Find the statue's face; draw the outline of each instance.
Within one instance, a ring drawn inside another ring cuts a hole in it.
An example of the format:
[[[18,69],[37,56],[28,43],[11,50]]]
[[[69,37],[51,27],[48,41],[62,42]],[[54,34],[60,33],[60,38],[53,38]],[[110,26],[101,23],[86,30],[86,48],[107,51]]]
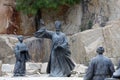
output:
[[[58,34],[59,36],[60,30],[56,30],[56,34]]]
[[[23,36],[19,36],[18,39],[20,42],[23,42]]]
[[[61,29],[61,22],[60,21],[56,21],[55,23],[56,33],[59,33]]]

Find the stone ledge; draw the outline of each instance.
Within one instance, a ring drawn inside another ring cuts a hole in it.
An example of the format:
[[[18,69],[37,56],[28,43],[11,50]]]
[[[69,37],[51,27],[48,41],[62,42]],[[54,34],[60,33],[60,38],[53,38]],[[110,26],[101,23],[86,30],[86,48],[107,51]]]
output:
[[[83,80],[83,78],[77,77],[68,77],[70,78],[66,77],[0,77],[0,80]]]

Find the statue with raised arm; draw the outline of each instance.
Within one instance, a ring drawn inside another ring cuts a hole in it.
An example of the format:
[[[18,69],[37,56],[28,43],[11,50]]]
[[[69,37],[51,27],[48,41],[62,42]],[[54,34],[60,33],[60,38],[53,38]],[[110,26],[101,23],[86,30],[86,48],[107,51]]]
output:
[[[25,64],[27,60],[28,61],[30,58],[30,57],[28,53],[28,48],[27,47],[23,42],[23,36],[18,36],[18,38],[19,42],[16,44],[15,49],[15,53],[16,61],[14,69],[14,76],[25,76],[26,68]]]
[[[48,63],[47,72],[47,73],[51,74],[48,76],[59,77],[69,77],[71,75],[71,71],[73,70],[75,66],[73,62],[70,57],[71,55],[71,53],[68,46],[68,41],[66,36],[63,32],[59,31],[61,30],[61,22],[59,21],[55,21],[55,24],[56,32],[50,31],[44,28],[42,28],[35,33],[35,37],[40,38],[47,38],[52,40],[52,44],[50,58]]]

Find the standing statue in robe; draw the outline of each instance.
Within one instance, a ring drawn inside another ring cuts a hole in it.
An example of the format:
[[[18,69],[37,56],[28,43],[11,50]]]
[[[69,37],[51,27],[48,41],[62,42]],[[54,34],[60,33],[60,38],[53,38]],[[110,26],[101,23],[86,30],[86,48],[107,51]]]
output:
[[[92,59],[88,67],[86,74],[84,78],[84,80],[105,80],[103,79],[112,77],[114,70],[115,72],[113,64],[110,59],[106,58],[108,57],[103,56],[104,50],[104,48],[103,47],[99,47],[97,50],[98,55]]]
[[[75,66],[73,62],[70,57],[71,55],[71,53],[68,46],[68,41],[65,35],[65,34],[60,31],[61,29],[61,22],[59,21],[55,21],[55,24],[56,32],[50,31],[46,30],[48,29],[42,28],[35,33],[35,37],[40,38],[47,38],[52,40],[52,44],[50,58],[48,63],[47,72],[47,73],[51,74],[48,76],[57,77],[70,77],[71,73],[71,72],[74,68]]]
[[[19,42],[17,43],[15,47],[15,51],[16,63],[14,69],[14,76],[25,76],[26,68],[26,64],[25,66],[26,60],[27,62],[30,58],[29,53],[28,55],[28,50],[27,46],[23,43],[23,36],[18,36],[18,38]]]

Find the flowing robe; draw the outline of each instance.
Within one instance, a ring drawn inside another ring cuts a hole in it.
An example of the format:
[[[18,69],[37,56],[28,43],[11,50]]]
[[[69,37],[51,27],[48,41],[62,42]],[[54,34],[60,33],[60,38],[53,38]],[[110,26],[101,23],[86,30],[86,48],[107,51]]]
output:
[[[24,76],[26,71],[26,64],[25,66],[26,60],[27,62],[30,58],[29,53],[28,55],[28,50],[25,44],[24,43],[20,43],[20,42],[16,44],[15,49],[15,53],[16,61],[14,69],[14,76]]]
[[[52,40],[51,51],[50,58],[48,63],[47,72],[48,74],[49,72],[50,76],[59,77],[66,77],[70,75],[71,73],[71,69],[72,71],[75,66],[73,62],[70,57],[71,55],[71,53],[68,46],[68,41],[64,33],[60,32],[58,35],[56,32],[49,31],[47,30],[43,30],[41,29],[39,30],[35,33],[35,37],[40,38],[47,38]]]

